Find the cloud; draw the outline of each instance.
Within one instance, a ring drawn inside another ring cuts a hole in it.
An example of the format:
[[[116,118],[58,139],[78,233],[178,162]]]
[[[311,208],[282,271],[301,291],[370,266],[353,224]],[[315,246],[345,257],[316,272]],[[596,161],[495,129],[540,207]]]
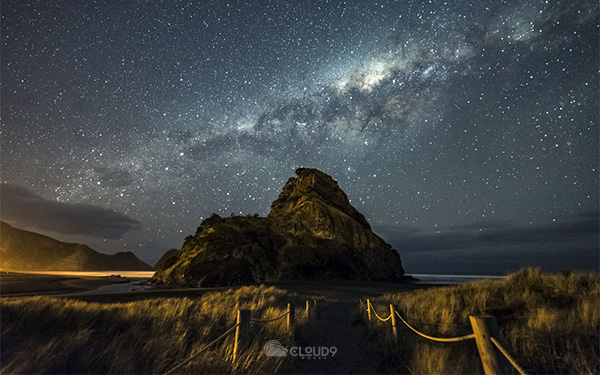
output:
[[[572,246],[584,246],[598,249],[598,230],[600,225],[599,212],[595,210],[564,218],[555,222],[538,225],[518,225],[511,222],[487,222],[444,228],[435,233],[428,232],[424,230],[405,228],[376,228],[379,233],[399,251],[421,252],[451,250],[476,250],[490,247],[501,248],[510,251],[512,247],[519,247],[542,248],[550,244],[562,244],[567,249]]]
[[[10,221],[26,227],[66,234],[74,234],[113,239],[118,239],[130,231],[139,229],[143,226],[139,221],[117,212],[89,204],[73,203],[65,203],[47,199],[37,195],[23,187],[3,182],[0,186],[0,215],[3,220]]]

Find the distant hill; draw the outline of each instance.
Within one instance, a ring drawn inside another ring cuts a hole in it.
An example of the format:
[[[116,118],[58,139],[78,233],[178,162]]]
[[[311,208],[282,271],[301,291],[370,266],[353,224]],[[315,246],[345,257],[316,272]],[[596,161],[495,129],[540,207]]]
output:
[[[0,228],[0,269],[5,271],[9,270],[32,271],[107,271],[111,270],[144,271],[152,271],[152,267],[143,262],[131,252],[120,252],[112,255],[102,254],[83,244],[67,243],[36,233],[15,228],[2,221]]]
[[[364,216],[351,205],[346,195],[332,177],[316,169],[301,168],[296,171],[298,177],[289,179],[278,198],[271,206],[271,211],[267,217],[249,216],[235,216],[224,218],[214,215],[203,221],[194,236],[187,236],[180,251],[170,250],[159,262],[152,282],[159,284],[200,287],[205,286],[234,285],[276,280],[332,280],[336,279],[382,281],[406,281],[399,254],[381,238],[374,234]]]

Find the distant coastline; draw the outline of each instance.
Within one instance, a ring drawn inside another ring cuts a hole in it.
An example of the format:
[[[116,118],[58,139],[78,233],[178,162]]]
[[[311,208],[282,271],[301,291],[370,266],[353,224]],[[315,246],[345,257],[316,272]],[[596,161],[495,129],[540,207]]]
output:
[[[73,276],[86,277],[103,277],[118,276],[135,279],[141,278],[146,279],[151,278],[155,271],[125,271],[121,270],[103,271],[41,271],[19,270],[0,270],[1,272],[26,274],[45,275]]]
[[[150,279],[153,275],[155,271],[124,271],[120,270],[104,271],[50,271],[8,270],[0,270],[3,272],[28,274],[45,275],[70,276],[87,277],[100,277],[119,276],[134,279]],[[429,274],[413,273],[408,275],[420,280],[416,283],[423,284],[461,284],[484,279],[501,280],[507,276],[499,275],[473,275],[451,274]]]

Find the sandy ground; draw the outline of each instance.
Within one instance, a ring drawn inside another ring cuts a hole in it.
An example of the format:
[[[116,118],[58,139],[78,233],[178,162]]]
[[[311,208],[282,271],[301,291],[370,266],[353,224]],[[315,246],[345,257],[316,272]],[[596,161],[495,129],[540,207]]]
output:
[[[360,299],[377,297],[389,293],[409,292],[413,290],[437,286],[433,285],[398,283],[354,282],[285,282],[272,284],[278,287],[306,296],[317,295],[325,297],[327,301],[318,320],[314,336],[296,343],[297,347],[324,347],[336,349],[337,354],[319,357],[303,356],[297,357],[289,364],[281,369],[280,373],[287,374],[373,374],[386,372],[382,355],[368,338],[363,325],[357,322],[356,312]]]
[[[322,356],[300,355],[295,355],[292,361],[285,364],[279,372],[283,374],[372,374],[384,372],[383,357],[368,339],[364,327],[356,322],[356,302],[334,299],[327,302],[318,319],[314,335],[296,340],[295,346],[301,350],[294,353],[307,353],[307,348],[327,348],[327,355]],[[324,349],[311,349],[312,352],[318,350],[322,353]],[[335,355],[329,354],[335,349]]]

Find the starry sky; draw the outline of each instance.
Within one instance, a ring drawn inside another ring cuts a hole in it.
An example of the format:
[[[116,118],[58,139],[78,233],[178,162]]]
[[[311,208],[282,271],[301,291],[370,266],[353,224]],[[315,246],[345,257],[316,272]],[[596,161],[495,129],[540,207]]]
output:
[[[151,265],[169,248],[180,247],[184,237],[193,233],[202,220],[211,215],[266,214],[284,184],[298,167],[316,167],[333,176],[378,234],[400,251],[407,272],[503,273],[531,264],[554,270],[598,267],[599,20],[596,0],[373,1],[59,1],[4,0],[1,4],[1,217],[10,224],[72,242],[83,242],[102,252],[132,251]]]

